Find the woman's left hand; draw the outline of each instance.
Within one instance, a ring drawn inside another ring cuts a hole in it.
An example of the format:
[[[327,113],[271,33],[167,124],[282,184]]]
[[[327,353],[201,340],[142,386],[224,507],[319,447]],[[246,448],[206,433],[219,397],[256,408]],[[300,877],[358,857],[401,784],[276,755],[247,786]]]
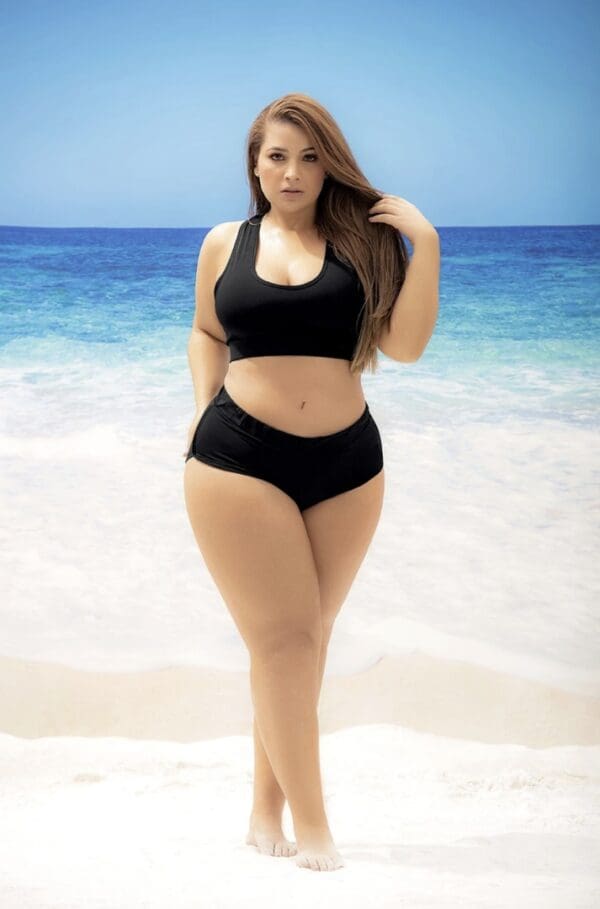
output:
[[[435,231],[434,227],[422,214],[417,207],[407,200],[393,194],[381,194],[382,196],[368,211],[368,220],[374,223],[385,223],[402,232],[413,245],[419,233]]]

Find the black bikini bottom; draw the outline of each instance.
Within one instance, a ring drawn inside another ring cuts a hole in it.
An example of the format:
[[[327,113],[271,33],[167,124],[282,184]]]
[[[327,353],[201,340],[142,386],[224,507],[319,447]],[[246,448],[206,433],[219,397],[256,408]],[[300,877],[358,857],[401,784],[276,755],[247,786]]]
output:
[[[256,477],[274,484],[294,500],[301,511],[321,501],[358,487],[376,475],[383,468],[383,451],[379,430],[366,402],[364,411],[356,421],[339,431],[321,436],[305,437],[283,431],[263,422],[240,407],[231,397],[223,385],[202,414],[191,443],[186,462],[192,457],[217,468]]]

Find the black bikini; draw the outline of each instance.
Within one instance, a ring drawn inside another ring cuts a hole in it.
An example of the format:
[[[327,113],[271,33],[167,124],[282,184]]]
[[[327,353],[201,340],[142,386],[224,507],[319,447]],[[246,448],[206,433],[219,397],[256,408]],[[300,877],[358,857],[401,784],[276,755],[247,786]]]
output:
[[[280,285],[258,277],[255,265],[257,255],[261,216],[255,216],[241,225],[227,266],[216,282],[214,290],[216,314],[225,331],[231,361],[247,357],[274,355],[310,355],[351,360],[360,329],[359,321],[364,304],[364,293],[355,271],[336,257],[328,242],[321,271],[314,279],[298,285]]]
[[[261,216],[255,216],[241,223],[228,264],[215,284],[215,310],[225,332],[231,361],[248,357],[283,355],[309,355],[352,360],[364,304],[364,294],[355,270],[336,256],[328,242],[320,273],[310,281],[296,285],[280,285],[259,277],[255,267]],[[286,432],[263,422],[239,406],[223,385],[204,411],[196,428],[186,460],[192,457],[219,468],[260,478],[277,486],[294,500],[301,511],[323,500],[360,486],[378,473],[383,468],[383,453],[380,433],[366,402],[363,412],[355,422],[337,432],[319,436],[302,436]]]

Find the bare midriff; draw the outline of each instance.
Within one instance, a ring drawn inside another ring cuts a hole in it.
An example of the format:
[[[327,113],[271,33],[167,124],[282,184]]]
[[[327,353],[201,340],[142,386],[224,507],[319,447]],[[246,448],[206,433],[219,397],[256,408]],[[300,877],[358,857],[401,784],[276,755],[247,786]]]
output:
[[[224,381],[225,388],[233,400],[243,409],[261,421],[283,431],[302,436],[317,436],[336,432],[350,425],[360,417],[366,407],[360,373],[352,375],[350,371],[350,361],[326,357],[278,355],[274,356],[248,357],[231,362]]]

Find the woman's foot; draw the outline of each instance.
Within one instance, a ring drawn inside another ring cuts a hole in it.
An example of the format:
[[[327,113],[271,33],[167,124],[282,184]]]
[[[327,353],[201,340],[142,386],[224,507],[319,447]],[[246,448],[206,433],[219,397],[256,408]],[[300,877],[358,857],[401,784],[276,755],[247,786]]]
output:
[[[249,829],[246,840],[247,844],[256,846],[259,852],[267,855],[288,857],[296,854],[297,850],[295,843],[291,842],[284,837],[280,818],[272,815],[256,816],[253,811],[250,817]]]
[[[345,867],[342,857],[336,848],[330,834],[326,830],[319,833],[309,833],[302,836],[297,834],[297,853],[296,864],[300,867],[305,867],[312,870],[327,871]]]

